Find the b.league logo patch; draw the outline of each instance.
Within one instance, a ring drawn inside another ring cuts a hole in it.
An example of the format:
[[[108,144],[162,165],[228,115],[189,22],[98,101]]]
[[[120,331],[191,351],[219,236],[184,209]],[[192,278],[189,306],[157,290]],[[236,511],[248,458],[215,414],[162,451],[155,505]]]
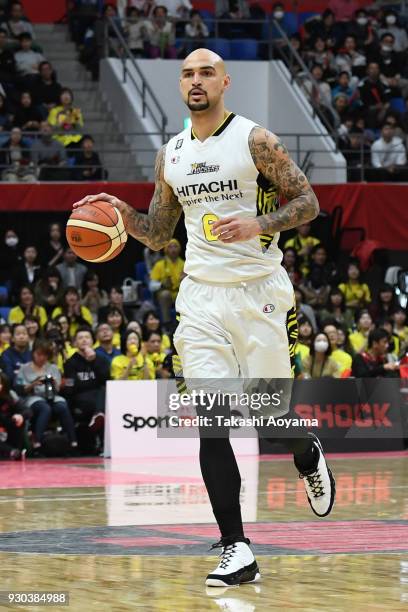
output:
[[[272,304],[266,304],[263,308],[263,312],[267,314],[273,313],[272,312],[275,310],[275,306]]]

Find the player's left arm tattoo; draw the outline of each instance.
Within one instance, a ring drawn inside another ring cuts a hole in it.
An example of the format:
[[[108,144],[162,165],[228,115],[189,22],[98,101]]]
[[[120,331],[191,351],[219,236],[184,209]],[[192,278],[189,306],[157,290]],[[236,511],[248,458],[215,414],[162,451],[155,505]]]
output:
[[[296,227],[303,223],[309,222],[319,214],[319,204],[316,196],[305,175],[291,158],[286,147],[276,135],[263,128],[254,127],[249,136],[249,148],[256,167],[266,178],[274,184],[280,194],[287,199],[287,203],[274,212],[257,217],[262,233],[271,234]]]

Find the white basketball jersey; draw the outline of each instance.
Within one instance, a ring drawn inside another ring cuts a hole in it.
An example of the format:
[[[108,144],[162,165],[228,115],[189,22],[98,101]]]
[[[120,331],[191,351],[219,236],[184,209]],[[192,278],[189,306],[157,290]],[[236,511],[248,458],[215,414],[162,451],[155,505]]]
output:
[[[164,175],[166,183],[171,187],[183,208],[188,240],[186,251],[185,273],[202,281],[226,282],[237,282],[264,276],[272,272],[280,265],[282,254],[277,245],[279,234],[258,236],[248,241],[229,244],[224,244],[211,234],[212,223],[218,219],[232,216],[252,218],[276,210],[279,204],[276,190],[258,171],[254,163],[249,149],[248,138],[251,131],[256,124],[246,118],[230,113],[218,129],[203,142],[196,138],[192,129],[188,128],[171,139],[166,146]]]

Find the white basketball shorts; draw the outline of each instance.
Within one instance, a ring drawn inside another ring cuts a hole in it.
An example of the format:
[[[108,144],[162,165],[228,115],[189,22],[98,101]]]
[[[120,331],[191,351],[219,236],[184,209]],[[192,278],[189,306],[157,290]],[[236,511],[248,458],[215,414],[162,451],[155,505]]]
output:
[[[229,285],[203,282],[188,276],[183,279],[176,302],[176,309],[179,315],[179,323],[174,336],[174,344],[181,361],[184,379],[219,378],[228,379],[247,378],[292,378],[294,352],[297,336],[297,326],[293,287],[285,269],[281,266],[269,276]]]

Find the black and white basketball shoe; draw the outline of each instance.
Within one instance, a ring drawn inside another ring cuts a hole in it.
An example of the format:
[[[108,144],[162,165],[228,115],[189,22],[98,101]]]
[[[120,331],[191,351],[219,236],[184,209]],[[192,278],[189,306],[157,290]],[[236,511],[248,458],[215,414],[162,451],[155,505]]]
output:
[[[314,513],[320,517],[325,517],[331,512],[335,498],[335,480],[331,471],[327,464],[321,444],[317,436],[310,432],[308,434],[313,440],[314,447],[316,454],[316,466],[308,470],[302,470],[301,466],[297,465],[295,457],[295,464],[299,472],[299,477],[303,479],[308,501]]]
[[[245,583],[257,582],[260,578],[260,574],[258,566],[253,554],[249,546],[249,539],[242,537],[240,538],[223,538],[217,543],[211,546],[211,550],[217,548],[222,548],[219,564],[206,578],[206,586],[217,587],[222,587],[238,585]]]

